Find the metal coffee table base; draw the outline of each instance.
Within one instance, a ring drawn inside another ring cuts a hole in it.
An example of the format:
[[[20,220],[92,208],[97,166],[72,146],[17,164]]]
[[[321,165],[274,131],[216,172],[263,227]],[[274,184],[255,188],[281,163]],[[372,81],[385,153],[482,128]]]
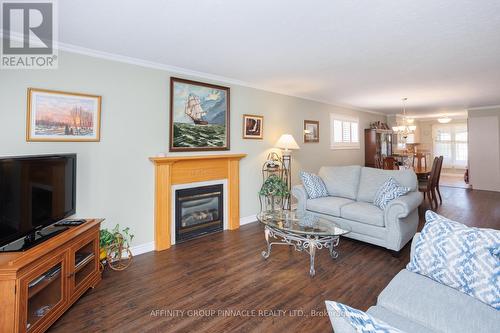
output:
[[[300,251],[307,251],[310,256],[310,275],[312,278],[315,274],[314,262],[315,258],[316,249],[320,249],[325,248],[329,249],[330,255],[332,259],[336,259],[338,257],[338,253],[334,249],[339,243],[339,236],[300,235],[273,228],[266,225],[265,228],[265,237],[267,244],[267,250],[262,252],[263,259],[267,259],[270,255],[272,245],[285,245],[294,246],[295,250]],[[276,242],[270,242],[271,237],[279,241]]]

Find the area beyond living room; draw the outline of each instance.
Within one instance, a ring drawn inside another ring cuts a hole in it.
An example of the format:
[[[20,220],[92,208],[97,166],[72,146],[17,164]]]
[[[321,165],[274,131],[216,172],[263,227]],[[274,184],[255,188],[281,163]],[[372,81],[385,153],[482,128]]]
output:
[[[79,332],[416,332],[500,332],[500,61],[500,2],[486,0],[360,1],[162,1],[138,2],[110,0],[37,1],[1,0],[0,103],[0,251],[0,333]]]

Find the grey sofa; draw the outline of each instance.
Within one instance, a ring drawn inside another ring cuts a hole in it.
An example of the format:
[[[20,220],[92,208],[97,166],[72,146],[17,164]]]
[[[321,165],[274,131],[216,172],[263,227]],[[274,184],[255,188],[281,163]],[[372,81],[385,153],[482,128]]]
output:
[[[374,317],[383,321],[398,329],[408,333],[425,333],[429,332],[452,333],[495,333],[500,332],[500,312],[488,305],[455,289],[439,283],[427,277],[402,269],[379,295],[376,306],[370,307],[367,312]],[[328,308],[333,328],[335,333],[355,333],[356,331],[345,318],[335,315],[332,309]],[[413,256],[415,241],[413,241],[411,251]]]
[[[302,211],[307,211],[332,221],[341,226],[348,225],[352,231],[345,236],[355,239],[384,247],[391,250],[398,251],[410,240],[416,232],[418,224],[418,208],[423,199],[423,195],[418,191],[418,183],[415,173],[410,170],[385,170],[356,166],[343,166],[341,167],[322,167],[318,174],[325,184],[330,196],[313,199],[308,198],[307,193],[302,185],[297,185],[292,188],[292,194],[297,200],[297,210]],[[400,184],[411,188],[411,192],[390,202],[386,209],[382,210],[373,204],[374,197],[377,191],[390,176],[396,179]]]

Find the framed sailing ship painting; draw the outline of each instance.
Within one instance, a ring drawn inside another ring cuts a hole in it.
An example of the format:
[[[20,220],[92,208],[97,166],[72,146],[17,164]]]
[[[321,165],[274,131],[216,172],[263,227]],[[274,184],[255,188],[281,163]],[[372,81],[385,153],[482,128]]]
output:
[[[95,142],[100,140],[101,96],[30,88],[28,90],[26,141],[58,142],[71,141],[69,142],[90,141]]]
[[[230,150],[230,88],[216,85],[176,78],[172,77],[170,84],[170,151],[191,151]]]

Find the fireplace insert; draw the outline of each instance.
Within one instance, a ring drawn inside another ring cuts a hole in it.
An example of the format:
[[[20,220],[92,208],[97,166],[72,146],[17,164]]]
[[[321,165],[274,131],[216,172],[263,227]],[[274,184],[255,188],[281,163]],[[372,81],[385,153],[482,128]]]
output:
[[[214,185],[190,188],[186,189],[176,190],[175,197],[175,221],[176,243],[178,243],[207,234],[224,230],[223,229],[223,184]]]

